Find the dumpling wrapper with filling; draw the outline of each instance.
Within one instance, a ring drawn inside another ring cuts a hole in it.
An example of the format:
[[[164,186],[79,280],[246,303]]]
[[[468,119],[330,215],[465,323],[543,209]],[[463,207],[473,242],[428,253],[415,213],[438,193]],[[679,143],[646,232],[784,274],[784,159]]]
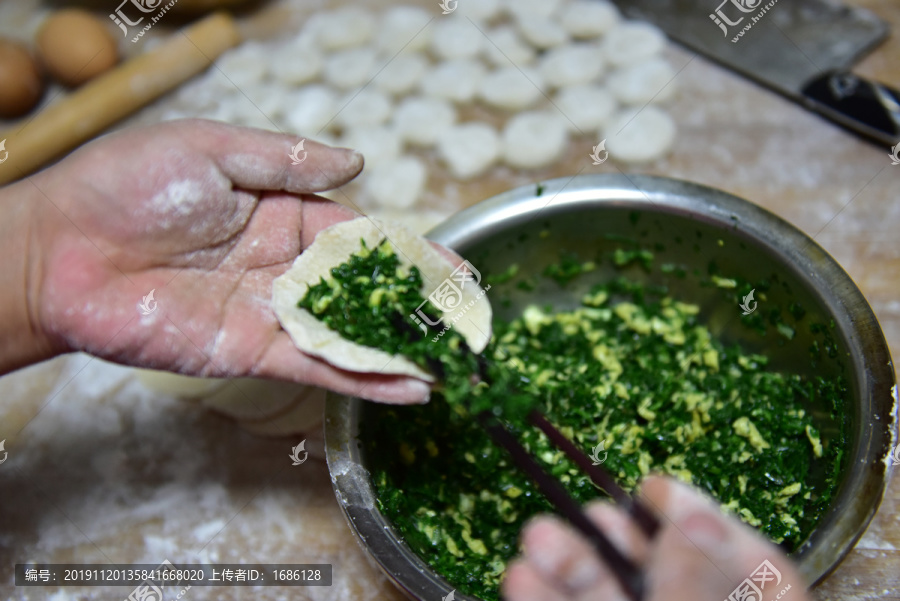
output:
[[[306,293],[309,286],[331,277],[331,269],[343,263],[362,248],[361,239],[372,250],[385,238],[391,243],[401,264],[408,267],[414,264],[421,271],[423,282],[422,297],[426,298],[457,268],[425,239],[400,224],[382,222],[365,216],[333,225],[319,232],[313,243],[296,258],[291,268],[274,280],[272,302],[276,315],[298,349],[348,371],[412,376],[431,382],[435,377],[404,357],[391,355],[381,350],[357,344],[345,339],[305,309],[297,308],[297,303]],[[470,281],[462,288],[462,300],[457,307],[464,307],[471,301],[477,301],[452,327],[461,334],[474,352],[481,352],[490,340],[492,314],[491,307],[480,286]],[[458,309],[444,312],[445,321],[452,319],[458,313]],[[419,328],[410,320],[410,326]]]

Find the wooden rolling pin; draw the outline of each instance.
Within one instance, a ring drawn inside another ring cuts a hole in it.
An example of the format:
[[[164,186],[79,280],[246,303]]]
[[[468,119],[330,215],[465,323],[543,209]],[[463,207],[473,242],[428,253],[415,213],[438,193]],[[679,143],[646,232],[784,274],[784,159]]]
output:
[[[87,83],[67,97],[43,109],[28,122],[0,133],[0,141],[6,140],[7,160],[0,164],[0,185],[25,177],[63,153],[94,137],[108,127],[159,97],[205,69],[222,53],[238,44],[241,38],[235,21],[227,13],[214,13],[182,31],[174,34],[165,43],[150,51],[133,58]]]

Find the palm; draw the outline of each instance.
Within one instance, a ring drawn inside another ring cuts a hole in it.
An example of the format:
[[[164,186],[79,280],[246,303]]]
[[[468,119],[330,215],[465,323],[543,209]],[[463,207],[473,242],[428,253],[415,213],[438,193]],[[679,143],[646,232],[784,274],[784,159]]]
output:
[[[38,185],[57,209],[40,220],[53,232],[53,242],[44,250],[41,319],[49,331],[69,349],[83,350],[114,361],[207,376],[258,375],[317,382],[330,368],[299,354],[281,329],[269,305],[273,279],[282,273],[322,227],[353,216],[352,212],[306,193],[340,185],[356,174],[362,162],[347,153],[308,143],[309,160],[293,167],[287,155],[293,141],[289,137],[194,121],[112,136],[92,144],[42,175]],[[145,316],[139,303],[153,289],[157,308]],[[351,386],[332,386],[357,393]],[[359,378],[340,374],[348,382]]]

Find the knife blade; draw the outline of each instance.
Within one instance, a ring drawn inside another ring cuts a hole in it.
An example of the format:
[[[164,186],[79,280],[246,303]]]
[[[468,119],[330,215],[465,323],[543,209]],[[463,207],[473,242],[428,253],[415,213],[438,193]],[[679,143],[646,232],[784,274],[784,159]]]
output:
[[[853,131],[878,143],[900,144],[900,92],[885,85],[856,76],[849,69],[884,40],[890,32],[887,24],[869,11],[822,0],[612,0],[626,16],[651,22],[661,28],[676,42],[758,83],[783,95]]]

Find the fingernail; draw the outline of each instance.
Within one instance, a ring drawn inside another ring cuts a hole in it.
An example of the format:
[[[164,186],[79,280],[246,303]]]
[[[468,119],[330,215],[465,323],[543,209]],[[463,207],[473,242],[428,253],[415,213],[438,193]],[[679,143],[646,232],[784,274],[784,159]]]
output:
[[[676,525],[692,544],[696,546],[702,551],[721,555],[724,550],[727,534],[726,528],[717,517],[706,512],[694,512],[677,521]]]
[[[431,394],[431,385],[420,380],[413,379],[406,387],[412,402],[423,404],[429,402]]]

